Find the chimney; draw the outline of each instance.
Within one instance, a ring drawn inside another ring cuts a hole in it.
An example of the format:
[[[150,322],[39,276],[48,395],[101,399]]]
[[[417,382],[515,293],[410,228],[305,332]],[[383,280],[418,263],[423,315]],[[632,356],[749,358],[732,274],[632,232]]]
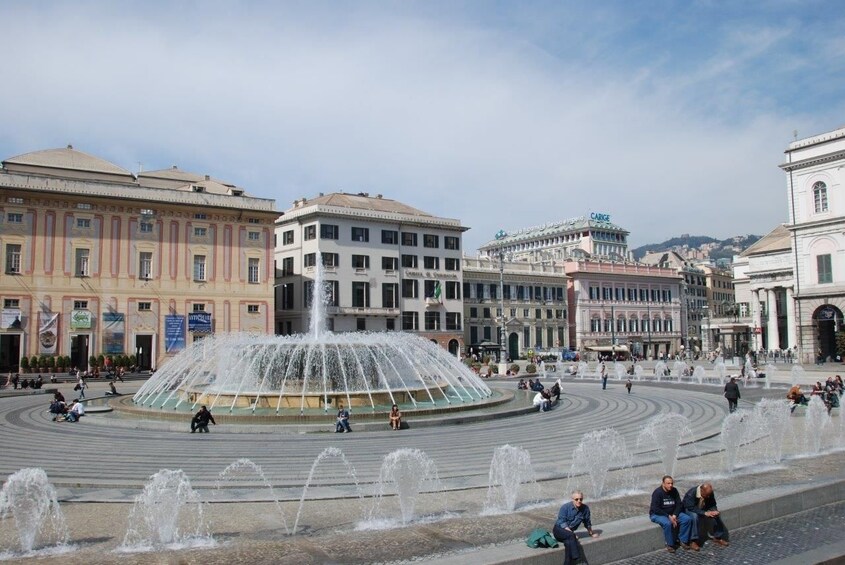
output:
[[[210,175],[206,174],[204,177],[206,181],[209,181],[210,179]]]
[[[68,144],[67,147],[67,149],[72,150],[73,148],[72,144]]]
[[[377,194],[376,198],[378,199],[382,199],[383,197],[383,195],[381,194]]]
[[[174,170],[178,169],[177,165],[173,164],[175,165],[172,165],[172,169]]]

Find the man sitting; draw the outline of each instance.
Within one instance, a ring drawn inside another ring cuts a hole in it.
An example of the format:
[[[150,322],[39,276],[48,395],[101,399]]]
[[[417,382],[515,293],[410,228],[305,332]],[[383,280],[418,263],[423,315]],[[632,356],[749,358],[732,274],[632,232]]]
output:
[[[793,412],[798,405],[802,405],[806,406],[809,402],[807,398],[805,397],[801,391],[800,386],[797,384],[790,388],[788,392],[786,397],[791,403],[791,411]]]
[[[545,394],[543,390],[539,392],[537,392],[533,400],[533,405],[539,409],[537,410],[544,412],[549,410],[551,402],[550,397]]]
[[[348,433],[352,431],[349,424],[349,412],[344,408],[343,404],[338,404],[337,420],[336,425],[336,433]]]
[[[77,400],[73,400],[70,408],[67,413],[65,417],[67,422],[74,422],[78,421],[80,417],[84,416],[85,412],[84,405]]]
[[[684,512],[692,519],[692,532],[699,532],[699,522],[703,520],[705,528],[708,534],[712,526],[713,541],[718,545],[725,547],[730,544],[727,540],[728,532],[721,518],[716,502],[712,484],[704,483],[687,491],[683,499]]]

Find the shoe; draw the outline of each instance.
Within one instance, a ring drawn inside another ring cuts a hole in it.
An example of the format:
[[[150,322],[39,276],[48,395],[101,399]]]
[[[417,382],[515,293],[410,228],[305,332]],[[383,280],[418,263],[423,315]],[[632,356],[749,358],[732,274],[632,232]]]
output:
[[[190,434],[191,433],[196,433],[196,431],[195,430],[191,430]]]
[[[676,551],[676,549],[672,546],[668,546],[667,544],[666,549],[666,551],[670,553],[675,553]]]
[[[695,540],[691,541],[689,545],[690,549],[691,549],[696,552],[700,550],[700,546]]]
[[[690,545],[686,543],[682,542],[680,542],[680,547],[684,549],[684,550],[688,550],[690,549]]]
[[[723,547],[726,547],[730,545],[728,541],[718,538],[713,538],[712,541],[716,544]]]

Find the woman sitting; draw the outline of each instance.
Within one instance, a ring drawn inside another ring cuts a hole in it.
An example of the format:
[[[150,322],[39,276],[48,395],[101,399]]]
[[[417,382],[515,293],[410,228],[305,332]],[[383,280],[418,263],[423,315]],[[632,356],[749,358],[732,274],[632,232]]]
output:
[[[401,418],[402,416],[396,404],[394,404],[391,409],[389,416],[390,425],[393,430],[399,430],[401,427]]]

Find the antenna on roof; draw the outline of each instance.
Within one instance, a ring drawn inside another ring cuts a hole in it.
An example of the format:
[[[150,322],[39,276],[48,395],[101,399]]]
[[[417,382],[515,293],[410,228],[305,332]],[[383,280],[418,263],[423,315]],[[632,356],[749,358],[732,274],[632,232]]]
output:
[[[140,162],[138,162],[138,170],[139,174],[143,172],[143,164]]]
[[[793,136],[794,140],[797,140],[798,134],[797,128],[796,130],[793,130]]]

